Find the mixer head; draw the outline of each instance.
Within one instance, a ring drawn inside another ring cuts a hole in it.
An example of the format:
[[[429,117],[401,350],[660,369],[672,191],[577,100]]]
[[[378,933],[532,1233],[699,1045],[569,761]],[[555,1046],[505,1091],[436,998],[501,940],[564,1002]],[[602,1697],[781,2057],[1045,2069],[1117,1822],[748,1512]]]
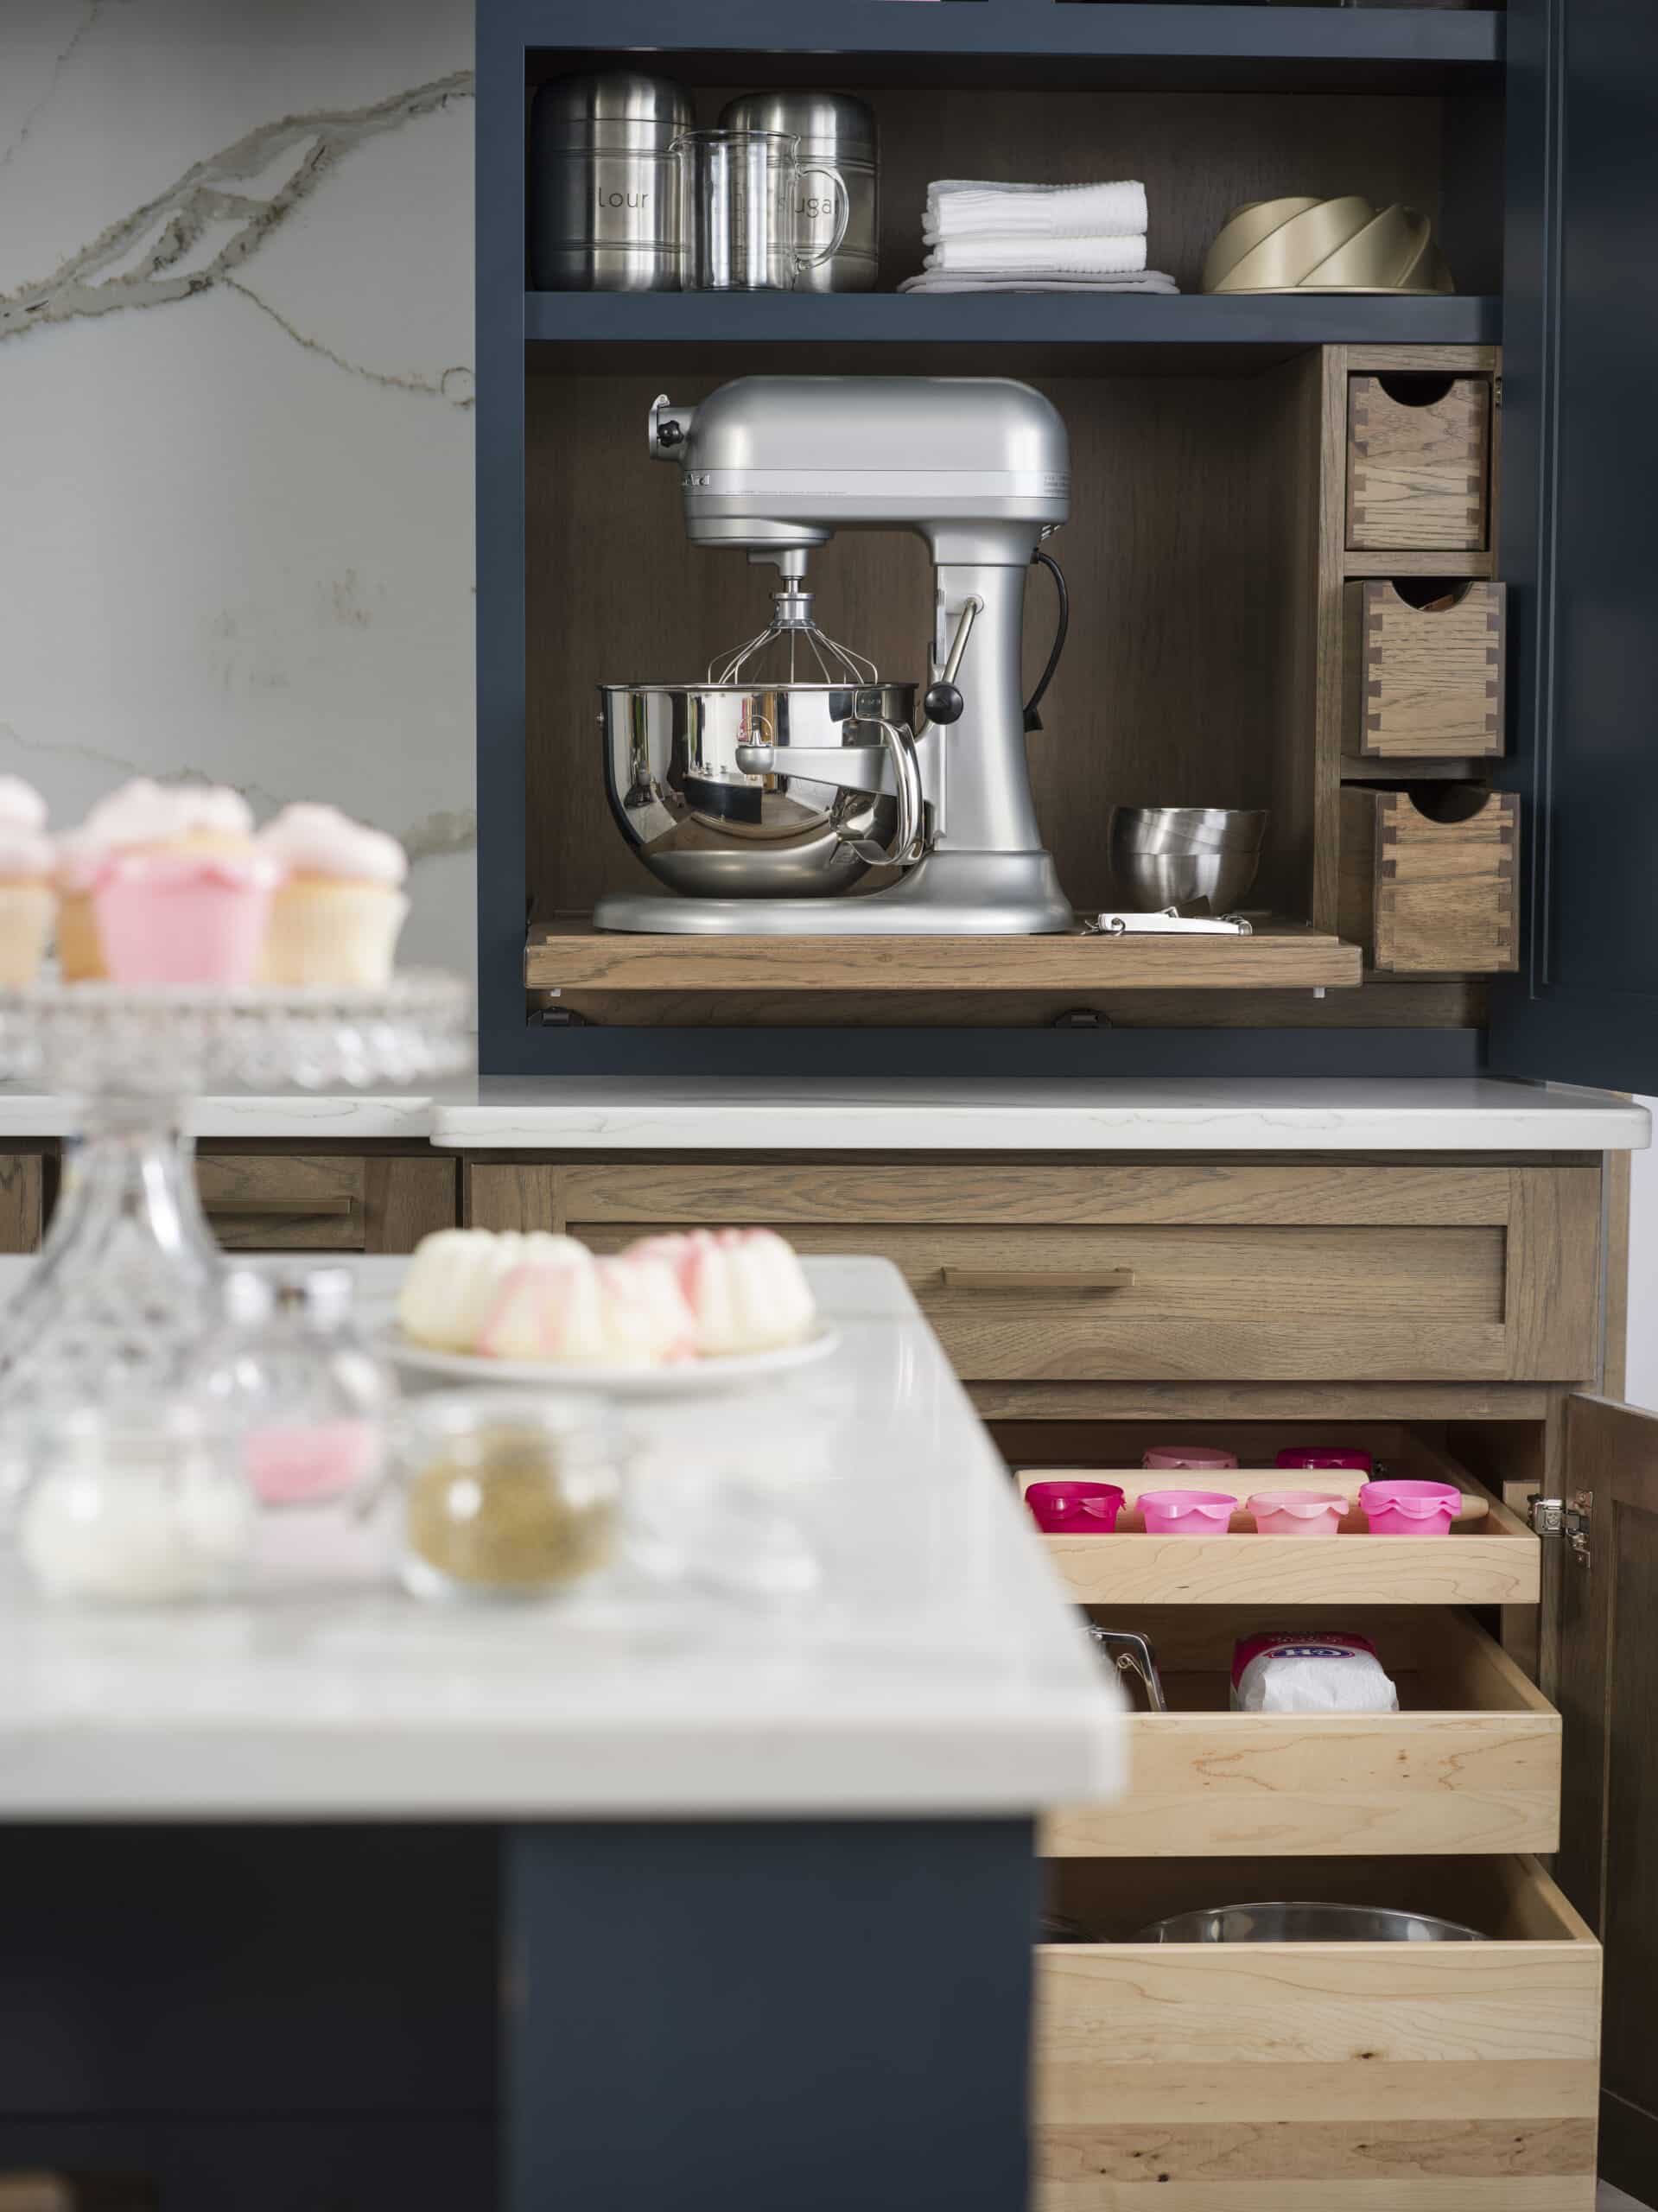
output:
[[[734,650],[715,655],[708,664],[709,683],[753,687],[797,683],[869,685],[880,682],[876,663],[828,636],[813,617],[814,594],[804,587],[806,555],[804,548],[791,548],[765,555],[751,554],[751,559],[772,559],[780,572],[782,588],[772,594],[773,614],[765,628]]]

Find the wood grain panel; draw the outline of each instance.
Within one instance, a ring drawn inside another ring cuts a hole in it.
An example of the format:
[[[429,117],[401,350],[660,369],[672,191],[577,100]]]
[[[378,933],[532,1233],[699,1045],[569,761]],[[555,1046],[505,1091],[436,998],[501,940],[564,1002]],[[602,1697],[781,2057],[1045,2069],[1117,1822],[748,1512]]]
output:
[[[1396,372],[1350,376],[1346,543],[1354,549],[1483,549],[1489,543],[1491,379],[1482,376],[1453,378],[1447,391],[1427,404],[1415,404],[1410,377]],[[1439,380],[1432,378],[1419,389],[1437,391]]]
[[[1178,1836],[1184,1855],[1553,1851],[1559,1839],[1560,1719],[1490,1637],[1456,1618],[1427,1613],[1409,1666],[1401,1665],[1388,1638],[1380,1647],[1401,1695],[1398,1713],[1339,1716],[1229,1712],[1229,1663],[1200,1674],[1176,1666],[1177,1639],[1154,1639],[1171,1713],[1136,1713],[1129,1719],[1132,1790],[1115,1806],[1060,1811],[1044,1822],[1041,1847],[1046,1856],[1152,1856]]]
[[[215,1236],[225,1249],[240,1251],[281,1250],[363,1251],[366,1249],[366,1162],[363,1157],[257,1154],[203,1154],[197,1157],[197,1186]]]
[[[1504,749],[1504,632],[1506,586],[1471,582],[1453,605],[1429,612],[1402,597],[1390,581],[1350,582],[1345,588],[1343,657],[1346,691],[1344,743],[1348,754],[1403,761],[1452,755],[1468,758],[1500,756]]]
[[[1236,1535],[1165,1537],[1142,1534],[1042,1537],[1043,1547],[1070,1596],[1078,1604],[1107,1606],[1161,1605],[1535,1605],[1541,1587],[1538,1539],[1490,1521],[1441,1538],[1388,1539],[1354,1535],[1321,1541]]]
[[[366,1225],[365,1249],[371,1254],[394,1255],[410,1253],[428,1233],[457,1225],[459,1170],[456,1161],[441,1154],[426,1153],[407,1156],[371,1156],[365,1163],[365,1202]]]
[[[1405,1904],[1477,1921],[1496,1940],[1475,1944],[1157,1946],[1121,1940],[1126,1932],[1186,1903],[1282,1893],[1274,1860],[1243,1860],[1210,1871],[1188,1862],[1065,1862],[1054,1902],[1114,1941],[1039,1949],[1036,2027],[1034,2202],[1042,2212],[1121,2212],[1142,2202],[1196,2212],[1564,2212],[1592,2205],[1600,1956],[1587,1930],[1532,1859],[1368,1861],[1298,1860],[1296,1894]]]
[[[29,1254],[39,1248],[43,1225],[44,1162],[39,1153],[0,1153],[0,1254]]]
[[[1262,921],[1249,936],[1210,937],[1062,935],[1020,937],[827,937],[658,936],[595,931],[581,917],[533,924],[525,942],[524,982],[529,988],[561,991],[802,990],[822,985],[873,993],[930,991],[948,994],[1017,989],[1201,990],[1356,987],[1363,971],[1356,947],[1294,923]]]
[[[507,1163],[468,1159],[465,1163],[462,1198],[464,1225],[498,1231],[562,1231],[565,1225],[562,1189],[565,1179],[562,1172],[548,1165]]]
[[[457,1163],[425,1149],[408,1155],[384,1152],[321,1156],[297,1153],[202,1153],[196,1159],[198,1185],[211,1226],[223,1248],[236,1251],[332,1251],[391,1254],[410,1253],[426,1233],[456,1224]]]
[[[1291,1167],[1185,1160],[1171,1166],[1051,1165],[975,1158],[957,1165],[867,1166],[853,1161],[814,1160],[794,1172],[779,1160],[760,1173],[753,1161],[586,1161],[564,1170],[570,1219],[586,1224],[670,1220],[683,1224],[897,1222],[1073,1226],[1119,1224],[1410,1226],[1494,1225],[1507,1223],[1510,1202],[1509,1169],[1409,1163],[1378,1167],[1310,1164]]]
[[[1461,787],[1438,786],[1450,810],[1445,819],[1432,818],[1423,793],[1350,788],[1342,794],[1340,924],[1378,969],[1394,972],[1462,970],[1496,973],[1515,968],[1518,944],[1515,879],[1520,802],[1514,794],[1487,792],[1471,814],[1458,813],[1467,800]]]
[[[1512,1188],[1505,1296],[1511,1376],[1545,1376],[1557,1380],[1594,1379],[1599,1366],[1601,1176],[1594,1168],[1540,1169],[1523,1166],[1510,1170]]]
[[[1499,1229],[1012,1229],[853,1225],[792,1226],[791,1240],[804,1253],[882,1255],[899,1266],[960,1375],[971,1379],[1047,1376],[1096,1379],[1183,1373],[1195,1376],[1455,1376],[1505,1371],[1501,1300],[1504,1242]],[[943,1282],[943,1269],[967,1267],[1067,1275],[1083,1269],[1132,1269],[1133,1287],[1109,1291],[956,1290]],[[587,1224],[572,1211],[570,1230],[602,1251],[673,1224],[667,1221],[625,1230]]]

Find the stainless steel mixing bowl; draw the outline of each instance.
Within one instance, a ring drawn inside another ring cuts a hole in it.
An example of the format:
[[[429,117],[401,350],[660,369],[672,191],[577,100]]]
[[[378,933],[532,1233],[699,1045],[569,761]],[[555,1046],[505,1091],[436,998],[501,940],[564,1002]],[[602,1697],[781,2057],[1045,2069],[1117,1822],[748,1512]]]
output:
[[[1210,1942],[1439,1942],[1485,1940],[1476,1929],[1427,1915],[1397,1910],[1325,1903],[1274,1902],[1250,1904],[1185,1912],[1158,1922],[1139,1931],[1132,1941],[1171,1943]]]
[[[1113,810],[1108,834],[1109,859],[1121,905],[1126,911],[1152,911],[1205,900],[1215,915],[1229,912],[1239,906],[1254,884],[1268,817],[1266,810],[1199,808],[1118,807]]]
[[[916,685],[881,683],[619,685],[600,686],[605,777],[613,815],[631,848],[664,884],[690,896],[734,898],[819,897],[875,888],[893,880],[886,861],[919,834],[919,778],[894,742],[913,730]],[[790,749],[844,753],[846,781],[825,778],[821,759],[805,773],[789,771]],[[893,796],[894,783],[908,777],[908,793]]]

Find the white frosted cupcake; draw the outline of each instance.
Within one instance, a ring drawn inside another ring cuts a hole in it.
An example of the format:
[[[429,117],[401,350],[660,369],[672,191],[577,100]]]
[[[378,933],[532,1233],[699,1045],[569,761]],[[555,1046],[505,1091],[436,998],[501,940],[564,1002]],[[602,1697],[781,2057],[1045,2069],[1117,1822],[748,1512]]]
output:
[[[16,987],[35,980],[55,912],[56,901],[52,882],[54,858],[53,845],[44,833],[47,813],[46,803],[32,787],[17,778],[0,777],[0,984]]]
[[[57,865],[59,961],[65,982],[102,980],[112,972],[105,926],[121,936],[115,962],[124,981],[170,980],[152,969],[149,924],[159,918],[156,894],[163,886],[143,880],[149,875],[164,876],[176,934],[190,944],[202,940],[204,917],[178,904],[202,888],[194,877],[219,870],[238,880],[226,884],[206,883],[205,899],[215,909],[226,907],[231,921],[257,922],[261,867],[255,867],[251,811],[238,792],[220,786],[163,786],[148,779],[136,779],[109,794],[90,810],[81,828],[60,842]],[[246,980],[234,973],[240,964],[234,946],[206,980]],[[98,893],[113,890],[114,906],[99,923]],[[137,968],[128,973],[128,936]],[[253,886],[250,898],[243,877]]]
[[[261,980],[275,985],[380,988],[390,979],[397,938],[409,907],[401,888],[408,872],[407,857],[397,840],[321,804],[289,804],[260,835],[257,844],[285,869],[286,879],[272,903]]]

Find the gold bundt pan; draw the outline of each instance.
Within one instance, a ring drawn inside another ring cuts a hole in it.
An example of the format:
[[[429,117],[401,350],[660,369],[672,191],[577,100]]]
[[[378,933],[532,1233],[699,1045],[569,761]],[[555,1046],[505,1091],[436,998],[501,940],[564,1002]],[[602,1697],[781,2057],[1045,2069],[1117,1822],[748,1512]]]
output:
[[[1329,199],[1289,197],[1247,204],[1234,210],[1207,251],[1201,283],[1204,293],[1339,292],[1445,294],[1456,289],[1426,218],[1397,203],[1381,211],[1361,195]]]

